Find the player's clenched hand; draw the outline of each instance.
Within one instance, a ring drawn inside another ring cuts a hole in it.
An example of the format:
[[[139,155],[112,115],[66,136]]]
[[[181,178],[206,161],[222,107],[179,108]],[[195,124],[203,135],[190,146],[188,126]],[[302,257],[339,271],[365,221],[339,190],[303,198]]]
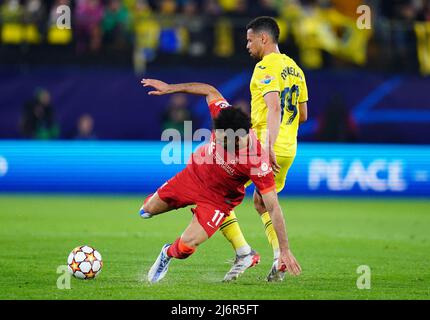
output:
[[[143,84],[143,87],[151,87],[155,89],[155,90],[150,91],[149,90],[148,95],[162,95],[170,93],[170,85],[162,81],[154,79],[142,79],[141,83]]]
[[[300,274],[302,270],[299,264],[290,250],[289,250],[285,252],[281,252],[280,255],[278,267],[281,271],[286,271],[290,273],[292,275],[296,276]]]

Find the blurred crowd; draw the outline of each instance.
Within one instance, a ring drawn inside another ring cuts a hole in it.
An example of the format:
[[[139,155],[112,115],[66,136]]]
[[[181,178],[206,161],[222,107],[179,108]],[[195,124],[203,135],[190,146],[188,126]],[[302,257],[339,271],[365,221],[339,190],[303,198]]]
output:
[[[46,88],[36,88],[32,98],[25,102],[19,122],[19,130],[22,137],[27,139],[48,140],[62,139],[66,138],[80,140],[95,140],[98,138],[94,130],[94,119],[90,114],[86,113],[79,116],[76,123],[76,128],[71,134],[71,136],[66,136],[61,131],[61,124],[58,120],[53,106],[51,102],[51,94]]]
[[[40,140],[74,139],[77,140],[96,140],[100,138],[97,134],[95,128],[95,123],[98,117],[86,112],[79,115],[75,118],[76,123],[73,130],[64,130],[64,123],[59,118],[54,105],[52,104],[51,93],[47,88],[38,87],[34,89],[33,96],[24,103],[18,125],[19,133],[22,138]],[[170,96],[164,109],[160,114],[159,120],[161,133],[165,130],[170,129],[176,129],[185,139],[190,138],[185,135],[185,121],[191,121],[194,129],[199,128],[202,124],[202,120],[199,115],[194,112],[193,106],[188,96],[184,94],[178,93]],[[249,114],[250,110],[249,102],[243,99],[240,99],[233,102],[234,107],[238,108]],[[73,118],[61,119],[68,123],[74,121]]]
[[[426,0],[351,0],[347,1],[341,0],[42,0],[0,0],[2,21],[16,20],[14,21],[30,22],[42,25],[49,17],[50,21],[57,19],[56,8],[61,5],[71,6],[73,15],[77,22],[90,26],[98,25],[103,29],[108,31],[115,25],[121,25],[127,28],[133,24],[133,19],[137,19],[144,14],[178,15],[195,16],[199,15],[216,16],[224,15],[238,17],[250,17],[260,15],[282,16],[284,10],[294,5],[306,8],[315,7],[334,7],[339,11],[348,15],[354,15],[359,4],[367,4],[374,8],[378,8],[376,14],[392,19],[430,21],[430,2]]]
[[[62,132],[61,127],[61,123],[56,115],[55,110],[51,102],[51,94],[46,88],[36,88],[34,92],[33,97],[24,104],[19,124],[19,129],[21,137],[28,139],[45,140],[68,139],[83,140],[95,140],[99,139],[95,131],[95,120],[91,114],[87,113],[83,113],[77,118],[75,127],[73,131],[68,133]],[[328,142],[355,142],[359,141],[359,127],[354,118],[348,105],[342,94],[338,93],[330,96],[324,109],[316,119],[316,126],[314,137],[315,141]],[[179,93],[171,95],[160,117],[160,128],[162,132],[168,129],[173,129],[178,131],[184,139],[192,138],[185,135],[185,121],[191,121],[194,129],[200,126],[200,119],[193,111],[192,105],[187,95]],[[249,101],[241,98],[233,102],[233,106],[249,114],[250,112],[250,106]]]
[[[385,17],[397,21],[430,21],[430,1],[426,0],[394,0],[390,1],[380,1],[380,14]]]
[[[244,26],[254,16],[267,15],[277,17],[281,29],[280,42],[281,50],[292,56],[306,69],[316,69],[324,66],[327,60],[333,64],[328,67],[344,66],[345,61],[362,67],[371,60],[376,67],[392,64],[395,71],[414,70],[420,61],[422,74],[430,75],[430,0],[197,0],[0,0],[0,64],[3,44],[66,45],[78,56],[92,55],[98,60],[106,56],[106,49],[117,51],[123,56],[129,53],[136,69],[142,71],[147,63],[163,53],[180,53],[174,56],[204,57],[205,66],[210,66],[207,60],[211,54],[228,60],[231,66],[235,64],[238,53],[246,54],[245,45]],[[20,122],[20,132],[23,137],[38,139],[72,138],[90,140],[98,138],[94,128],[97,120],[84,111],[76,120],[75,132],[64,134],[60,123],[56,117],[49,92],[39,87],[31,99],[24,105]],[[341,95],[333,97],[317,120],[317,139],[321,141],[357,141],[358,127]],[[171,97],[160,119],[161,129],[172,128],[182,131],[184,120],[197,121],[186,96],[176,95]],[[372,31],[358,31],[356,27],[357,7],[364,3],[372,7]],[[65,12],[56,10],[61,6],[69,6],[71,14],[71,29],[59,29],[56,24]],[[249,113],[249,102],[237,101],[236,105]],[[168,55],[168,61],[175,55]]]
[[[384,64],[388,55],[382,51],[386,48],[400,52],[393,60],[409,55],[416,61],[418,52],[419,59],[425,62],[430,54],[427,49],[428,27],[416,26],[412,23],[430,20],[430,0],[241,0],[35,0],[0,0],[0,17],[1,31],[0,44],[41,44],[74,46],[76,55],[95,54],[96,57],[103,57],[106,49],[127,53],[137,70],[143,71],[148,61],[152,61],[160,53],[173,53],[197,56],[235,57],[239,53],[244,53],[243,27],[253,16],[268,15],[278,18],[281,29],[281,45],[291,45],[290,52],[298,57],[305,68],[316,69],[324,66],[323,50],[333,56],[358,65],[366,64],[369,41],[373,43],[379,59],[375,60],[374,65]],[[372,23],[378,25],[368,32],[359,32],[356,27],[357,9],[362,4],[368,4],[372,9]],[[56,10],[65,5],[71,9],[71,29],[59,29],[57,22],[62,21],[64,12]],[[430,72],[430,65],[421,71]]]

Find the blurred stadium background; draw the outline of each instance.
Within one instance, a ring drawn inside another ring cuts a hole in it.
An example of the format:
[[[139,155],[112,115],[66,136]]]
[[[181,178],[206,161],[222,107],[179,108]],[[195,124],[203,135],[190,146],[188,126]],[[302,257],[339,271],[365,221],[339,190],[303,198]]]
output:
[[[0,217],[3,221],[4,244],[16,235],[13,218],[27,193],[36,193],[49,204],[51,193],[139,195],[140,199],[182,168],[184,164],[162,165],[160,155],[164,143],[159,140],[165,128],[175,128],[182,132],[184,121],[192,121],[193,129],[211,127],[204,99],[182,95],[151,98],[139,84],[142,77],[158,78],[171,83],[195,81],[206,82],[218,87],[234,106],[249,110],[249,82],[254,65],[246,50],[245,26],[254,16],[265,15],[276,17],[281,28],[280,50],[293,58],[304,69],[309,90],[309,120],[300,127],[298,155],[288,177],[282,196],[299,196],[298,201],[306,202],[309,197],[330,197],[341,202],[345,196],[354,197],[350,206],[358,206],[361,199],[380,201],[373,211],[371,204],[365,208],[375,217],[402,197],[409,204],[393,215],[408,214],[423,229],[411,227],[414,238],[408,233],[403,234],[401,228],[409,219],[405,216],[392,231],[408,241],[420,241],[419,250],[428,251],[430,179],[430,1],[426,0],[175,0],[50,0],[0,0]],[[371,7],[371,29],[357,29],[358,8],[362,3]],[[56,24],[62,13],[56,10],[61,5],[70,6],[71,29],[59,29]],[[29,198],[39,213],[53,215],[54,207],[39,207]],[[92,204],[87,203],[78,209],[80,218],[84,219]],[[346,225],[355,223],[343,210],[339,215]],[[417,256],[416,264],[423,268],[430,265]],[[425,297],[426,283],[415,297]],[[181,157],[186,160],[190,151],[183,147]],[[388,243],[393,232],[381,232]],[[385,213],[381,220],[388,223],[391,214]],[[139,207],[139,200],[133,198],[131,206]],[[68,240],[72,249],[76,244],[69,235]],[[78,239],[89,241],[82,233]]]
[[[1,1],[0,94],[0,138],[11,140],[1,144],[0,191],[123,191],[148,192],[179,168],[158,166],[156,149],[120,143],[83,145],[76,141],[159,141],[164,128],[175,128],[183,132],[183,121],[192,120],[193,129],[210,127],[210,120],[203,99],[180,95],[153,99],[138,85],[141,77],[159,78],[169,82],[199,81],[214,84],[235,105],[249,111],[249,81],[254,63],[245,49],[244,26],[253,16],[266,14],[277,17],[282,30],[280,49],[294,58],[305,69],[310,94],[309,119],[299,130],[300,152],[285,193],[306,195],[324,192],[333,193],[430,195],[429,149],[425,146],[430,142],[430,111],[428,91],[430,87],[430,1],[367,1],[372,13],[370,31],[356,28],[357,10],[362,1],[217,0],[103,1],[88,0],[74,1]],[[68,5],[71,10],[71,29],[58,29],[59,5]],[[74,170],[58,158],[67,148],[73,157]],[[351,144],[346,146],[325,147],[317,142]],[[146,169],[140,161],[153,161],[148,179]],[[62,144],[47,145],[46,140],[62,140]],[[396,144],[389,147],[362,144]],[[119,153],[114,157],[104,156],[111,151]],[[112,183],[106,183],[106,173],[110,178]],[[103,161],[97,158],[102,153]]]

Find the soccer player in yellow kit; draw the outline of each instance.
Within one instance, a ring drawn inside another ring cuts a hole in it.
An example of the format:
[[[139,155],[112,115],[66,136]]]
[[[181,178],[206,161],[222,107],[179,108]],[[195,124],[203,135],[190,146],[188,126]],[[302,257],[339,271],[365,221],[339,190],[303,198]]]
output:
[[[247,49],[252,57],[260,61],[256,64],[250,84],[251,98],[251,117],[252,127],[261,143],[265,146],[269,153],[271,163],[275,174],[276,191],[279,192],[284,188],[287,174],[295,158],[297,146],[297,136],[299,124],[307,120],[307,109],[308,93],[304,73],[292,59],[278,50],[279,31],[277,21],[270,17],[259,17],[247,24]],[[230,241],[236,252],[236,260],[229,272],[224,276],[224,281],[230,281],[235,279],[248,268],[259,262],[259,256],[249,245],[245,239],[239,226],[236,216],[233,212],[223,223],[220,228],[225,237]],[[274,261],[267,277],[267,281],[282,281],[286,272],[278,269],[279,245],[270,217],[257,190],[253,194],[254,205],[260,216],[264,225],[266,235],[273,249]]]

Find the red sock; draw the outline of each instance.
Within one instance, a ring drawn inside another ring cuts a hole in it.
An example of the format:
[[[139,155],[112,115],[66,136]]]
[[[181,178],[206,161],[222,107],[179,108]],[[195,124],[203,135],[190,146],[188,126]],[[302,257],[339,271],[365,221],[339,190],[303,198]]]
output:
[[[179,259],[185,259],[194,253],[196,249],[192,247],[187,246],[181,239],[182,238],[178,238],[167,250],[167,254],[169,257],[173,257]]]

